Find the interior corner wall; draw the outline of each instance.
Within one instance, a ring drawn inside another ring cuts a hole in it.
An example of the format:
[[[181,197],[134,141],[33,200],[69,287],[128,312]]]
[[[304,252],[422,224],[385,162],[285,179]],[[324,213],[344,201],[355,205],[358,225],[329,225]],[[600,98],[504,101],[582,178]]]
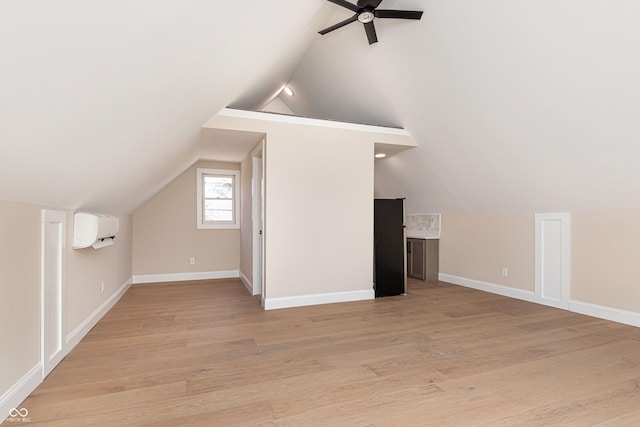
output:
[[[269,133],[265,147],[265,183],[266,187],[265,226],[265,308],[278,299],[305,296],[306,300],[300,304],[320,303],[312,298],[318,295],[341,295],[373,293],[373,203],[374,145],[372,136],[332,129],[296,126],[283,127],[278,131]]]
[[[190,274],[224,275],[232,272],[238,273],[240,254],[240,229],[196,229],[197,168],[208,168],[234,170],[240,170],[240,164],[223,162],[199,161],[188,169],[136,210],[133,214],[133,266],[134,282],[136,277],[160,275],[183,275],[188,278]],[[190,265],[190,257],[196,258],[196,265]]]

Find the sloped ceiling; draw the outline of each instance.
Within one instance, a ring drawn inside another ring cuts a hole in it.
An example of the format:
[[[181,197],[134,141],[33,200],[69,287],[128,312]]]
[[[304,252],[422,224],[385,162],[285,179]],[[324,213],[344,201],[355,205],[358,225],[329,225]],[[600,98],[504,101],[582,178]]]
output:
[[[115,212],[131,211],[200,156],[216,156],[202,138],[201,125],[224,107],[259,109],[271,100],[286,82],[293,86],[297,96],[282,100],[298,115],[406,128],[420,146],[376,162],[376,191],[379,196],[406,197],[409,211],[564,210],[640,206],[640,169],[636,165],[640,152],[638,119],[640,60],[640,2],[596,0],[384,0],[381,7],[424,10],[422,21],[377,20],[379,43],[369,47],[361,24],[355,23],[322,37],[315,32],[347,17],[351,13],[323,0],[295,0],[227,2],[188,1],[70,1],[0,2],[0,199]]]
[[[462,211],[506,211],[566,210],[640,206],[640,168],[636,165],[640,154],[640,125],[637,117],[640,103],[640,30],[640,2],[629,0],[613,2],[602,0],[489,0],[485,1],[441,0],[384,0],[383,7],[425,10],[420,22],[376,21],[380,43],[368,46],[361,26],[353,24],[315,41],[291,80],[297,96],[283,99],[296,114],[402,126],[417,140],[420,147],[376,162],[376,191],[379,196],[407,197],[408,210],[415,212]]]
[[[256,0],[237,2],[182,0],[153,1],[149,0],[123,1],[64,0],[52,2],[0,2],[0,200],[28,202],[75,209],[80,208],[120,213],[130,211],[159,189],[198,157],[202,123],[250,88],[268,86],[277,87],[287,76],[287,67],[294,68],[313,36],[307,27],[327,13],[325,1],[279,0],[275,3]],[[283,66],[284,77],[274,72]]]

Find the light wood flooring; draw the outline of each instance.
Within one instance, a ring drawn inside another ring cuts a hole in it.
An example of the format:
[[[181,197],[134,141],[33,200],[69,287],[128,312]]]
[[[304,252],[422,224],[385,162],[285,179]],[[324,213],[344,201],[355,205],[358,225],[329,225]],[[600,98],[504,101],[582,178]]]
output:
[[[135,285],[45,380],[23,404],[33,425],[86,426],[188,426],[415,426],[546,426],[555,425],[598,426],[640,426],[640,329],[452,285],[411,280],[408,296],[265,312],[237,279],[186,283]]]

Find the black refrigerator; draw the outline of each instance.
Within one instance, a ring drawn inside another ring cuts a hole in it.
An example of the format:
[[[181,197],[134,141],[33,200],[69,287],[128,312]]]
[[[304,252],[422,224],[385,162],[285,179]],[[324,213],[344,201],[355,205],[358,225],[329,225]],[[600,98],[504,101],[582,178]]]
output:
[[[406,240],[404,220],[404,199],[374,199],[374,280],[375,298],[380,297],[400,295],[405,295],[407,279],[406,272]]]

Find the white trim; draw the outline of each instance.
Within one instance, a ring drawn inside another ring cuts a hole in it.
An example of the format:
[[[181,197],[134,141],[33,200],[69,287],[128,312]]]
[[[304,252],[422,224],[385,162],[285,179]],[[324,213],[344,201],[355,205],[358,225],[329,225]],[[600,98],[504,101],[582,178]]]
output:
[[[65,298],[65,286],[66,276],[65,263],[66,256],[67,212],[60,210],[41,209],[41,249],[40,282],[40,364],[42,368],[41,376],[42,380],[59,364],[66,354],[63,339],[65,330],[64,319],[65,308],[64,304]],[[61,228],[59,245],[54,246],[59,250],[57,263],[59,270],[58,280],[60,285],[58,295],[59,301],[51,301],[47,296],[47,271],[46,267],[48,254],[47,247],[51,247],[52,243],[47,240],[47,228],[48,224],[60,224]],[[59,342],[55,355],[45,354],[51,350],[47,345],[48,334],[54,334]],[[53,310],[59,314],[55,317],[57,322],[50,322],[47,326],[47,314]],[[57,325],[56,331],[51,329]]]
[[[35,390],[42,381],[43,363],[39,362],[13,386],[0,397],[0,425],[3,422],[11,408],[17,407],[22,402]],[[131,277],[107,300],[102,304],[78,326],[65,337],[65,341],[60,352],[60,359],[64,358],[98,322],[120,299],[133,283]]]
[[[9,415],[9,411],[13,408],[19,408],[21,403],[35,390],[42,381],[42,363],[40,362],[33,367],[0,397],[0,424],[2,424]]]
[[[219,271],[197,272],[178,273],[156,274],[134,275],[132,279],[134,284],[165,282],[174,282],[187,281],[202,280],[219,279],[236,278],[240,277],[239,270],[232,270],[228,271]]]
[[[252,268],[253,282],[252,295],[264,294],[264,236],[266,233],[264,217],[264,202],[265,164],[264,160],[265,144],[265,139],[263,139],[252,152],[252,182],[251,195],[252,211],[251,215],[252,223]],[[256,173],[259,166],[259,174]]]
[[[548,299],[542,299],[537,297],[534,292],[517,289],[495,284],[442,273],[440,273],[438,279],[440,281],[471,288],[491,293],[557,308],[602,319],[616,322],[633,326],[640,327],[640,313],[634,312],[578,301],[570,300],[567,307],[560,307],[555,305]]]
[[[555,308],[571,311],[569,307],[569,302],[565,302],[553,299],[535,296],[535,300],[533,302]]]
[[[536,298],[540,303],[558,308],[569,309],[570,283],[570,213],[535,213],[535,292]],[[560,245],[559,252],[559,260],[552,245],[552,252],[550,258],[546,254],[547,246],[545,243],[545,231],[546,223],[557,223],[560,222],[560,235],[554,237],[559,238]],[[551,281],[551,287],[547,286],[545,279],[545,263],[549,259],[552,265],[551,272],[554,269],[553,265],[559,263],[560,267],[559,285],[555,279]],[[553,295],[559,291],[560,297],[551,297],[545,294],[545,289],[551,289]]]
[[[240,229],[240,202],[241,198],[240,187],[240,171],[236,170],[197,168],[196,171],[197,180],[196,184],[197,198],[197,229]],[[216,223],[214,222],[205,222],[203,216],[203,177],[206,175],[233,176],[234,185],[232,202],[234,217],[233,221]]]
[[[240,278],[242,281],[245,287],[251,295],[255,295],[253,292],[253,287],[252,283],[241,270],[239,273]]]
[[[229,108],[224,108],[216,115],[221,116],[243,118],[300,125],[314,126],[328,128],[349,130],[400,136],[410,136],[406,129],[353,123],[318,119],[286,115],[274,113],[240,110]]]
[[[602,306],[589,303],[571,300],[569,303],[569,310],[578,313],[603,319],[633,326],[640,327],[640,313]]]
[[[130,278],[113,294],[81,323],[69,333],[67,335],[65,341],[65,356],[77,345],[98,322],[120,299],[132,285],[132,278]]]
[[[346,302],[367,300],[371,300],[375,298],[374,289],[366,290],[342,292],[333,293],[317,294],[275,298],[268,298],[264,299],[264,309],[267,310],[296,307]]]
[[[537,302],[535,296],[534,292],[505,286],[497,284],[451,275],[443,273],[439,273],[437,280],[491,293],[527,301],[530,302]]]

